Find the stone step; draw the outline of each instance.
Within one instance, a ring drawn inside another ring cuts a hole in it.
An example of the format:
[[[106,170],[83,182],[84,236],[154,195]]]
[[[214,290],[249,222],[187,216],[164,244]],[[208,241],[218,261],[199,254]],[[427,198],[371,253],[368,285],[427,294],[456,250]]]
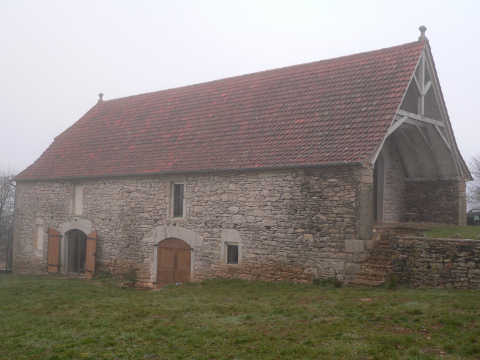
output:
[[[379,259],[375,261],[374,262],[371,258],[369,261],[363,263],[362,265],[369,266],[381,265],[382,266],[387,266],[391,264],[391,260],[387,259]]]
[[[390,240],[393,236],[404,235],[412,235],[417,231],[407,228],[400,228],[394,224],[391,226],[386,223],[375,228],[375,231],[372,238],[372,243],[368,251],[368,255],[364,261],[360,263],[360,268],[354,279],[349,283],[354,284],[372,286],[378,286],[384,283],[391,272],[392,274],[392,257],[393,253],[392,244]]]
[[[363,273],[363,274],[356,276],[359,278],[376,279],[384,279],[387,277],[387,273]]]
[[[363,271],[360,271],[359,275],[368,274],[384,274],[387,272],[393,270],[390,268],[371,268],[367,269],[363,269]]]
[[[363,265],[359,268],[364,272],[383,272],[392,270],[392,266],[388,264],[382,265],[373,264],[371,265],[361,264]]]
[[[374,278],[376,279],[385,278],[387,274],[384,272],[371,272],[367,273],[363,273],[357,276],[360,278]]]
[[[369,266],[371,267],[366,267],[360,268],[360,269],[362,273],[366,273],[383,272],[392,270],[392,267],[390,266]]]
[[[369,259],[371,260],[367,261],[360,265],[369,266],[390,266],[391,264],[391,260],[389,259],[378,259],[375,261],[372,260],[374,259]]]
[[[353,280],[368,281],[383,281],[383,283],[386,279],[386,276],[363,276],[361,277],[357,277]]]
[[[392,263],[392,259],[390,258],[374,258],[370,257],[364,262],[362,263],[365,265],[377,265],[375,264],[382,265],[387,265]]]
[[[349,282],[349,284],[355,285],[370,286],[379,286],[381,285],[386,281],[382,280],[372,280],[359,278],[355,278],[355,279]]]
[[[389,243],[383,243],[377,242],[376,244],[375,242],[375,247],[373,248],[378,249],[383,249],[381,248],[387,249],[391,249],[391,244]]]
[[[391,246],[392,245],[379,245],[375,244],[372,250],[377,251],[390,251],[390,252],[392,251]]]
[[[355,278],[350,282],[354,284],[372,286],[378,286],[384,283],[387,277],[392,271],[392,259],[393,251],[391,246],[389,230],[375,232],[373,239],[373,244],[368,253],[368,255],[364,262],[360,263],[360,269]]]
[[[367,262],[373,262],[369,260],[370,259],[375,259],[376,262],[376,259],[381,260],[387,261],[391,261],[392,255],[380,254],[374,254],[370,253],[370,255],[368,259]]]

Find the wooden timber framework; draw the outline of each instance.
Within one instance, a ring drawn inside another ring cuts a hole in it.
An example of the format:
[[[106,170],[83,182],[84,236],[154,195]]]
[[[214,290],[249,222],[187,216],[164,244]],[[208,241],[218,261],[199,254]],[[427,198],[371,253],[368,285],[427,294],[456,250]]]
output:
[[[425,41],[425,45],[415,70],[413,73],[401,104],[394,117],[391,125],[388,130],[384,140],[372,159],[372,164],[375,164],[386,140],[395,133],[406,143],[413,147],[413,141],[405,130],[407,127],[414,130],[423,141],[424,146],[422,151],[428,152],[429,156],[436,165],[439,166],[439,162],[434,143],[431,138],[435,136],[440,139],[443,146],[448,152],[451,159],[455,171],[454,175],[447,177],[450,179],[469,179],[469,172],[461,158],[457,147],[439,82],[429,45],[424,33],[426,28],[420,27],[421,36]],[[404,105],[408,96],[416,96],[417,103],[416,110],[411,109],[407,110]],[[430,95],[431,106],[436,107],[436,116],[429,116],[426,111],[426,103],[427,95]]]

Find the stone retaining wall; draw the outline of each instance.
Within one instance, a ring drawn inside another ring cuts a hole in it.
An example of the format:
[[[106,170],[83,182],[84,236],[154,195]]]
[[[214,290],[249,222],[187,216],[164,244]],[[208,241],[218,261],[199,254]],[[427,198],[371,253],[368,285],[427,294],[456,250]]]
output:
[[[392,261],[393,274],[397,276],[400,281],[413,286],[438,287],[471,288],[480,289],[480,240],[448,239],[439,239],[410,236],[412,237],[396,237],[391,239],[393,252]]]

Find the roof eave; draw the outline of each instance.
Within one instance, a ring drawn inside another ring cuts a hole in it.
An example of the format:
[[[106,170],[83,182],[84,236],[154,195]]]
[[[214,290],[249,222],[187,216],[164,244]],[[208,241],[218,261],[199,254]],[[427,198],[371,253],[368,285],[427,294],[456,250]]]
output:
[[[302,169],[317,168],[341,166],[365,166],[361,161],[340,161],[338,162],[329,162],[316,164],[296,165],[269,166],[263,167],[241,168],[206,169],[196,170],[177,170],[157,172],[139,173],[134,173],[94,175],[76,176],[51,177],[37,177],[27,178],[15,177],[15,182],[57,181],[74,181],[95,179],[116,178],[131,177],[162,176],[181,175],[198,174],[217,173],[232,172],[255,171],[269,171],[273,170]]]

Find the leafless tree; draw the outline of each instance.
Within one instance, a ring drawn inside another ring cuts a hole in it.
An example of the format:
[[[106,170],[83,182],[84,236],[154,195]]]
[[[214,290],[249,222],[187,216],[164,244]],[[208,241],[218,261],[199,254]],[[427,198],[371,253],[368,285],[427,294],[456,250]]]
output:
[[[0,173],[0,270],[2,270],[8,265],[11,248],[13,232],[14,211],[15,185],[13,175],[6,173]]]
[[[470,168],[474,179],[469,185],[469,201],[471,205],[476,207],[480,206],[480,154],[472,159]]]

